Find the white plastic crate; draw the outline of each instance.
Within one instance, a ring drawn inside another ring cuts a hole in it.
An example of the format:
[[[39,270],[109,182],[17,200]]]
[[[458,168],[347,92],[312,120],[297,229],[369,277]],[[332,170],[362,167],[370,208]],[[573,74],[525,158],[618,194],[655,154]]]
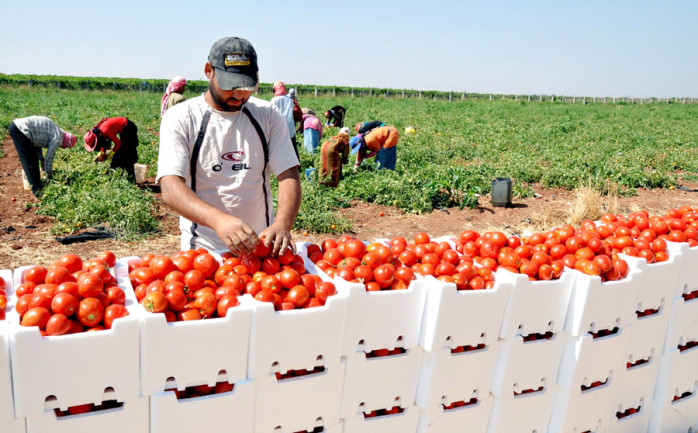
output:
[[[534,432],[547,432],[556,393],[556,388],[554,384],[538,392],[515,396],[511,394],[501,397],[495,397],[487,431],[489,433]]]
[[[254,312],[251,323],[248,374],[249,378],[262,378],[277,372],[284,373],[289,370],[303,369],[310,370],[317,366],[336,368],[341,359],[342,339],[349,294],[346,288],[337,287],[337,294],[329,297],[324,306],[297,310],[275,311],[272,304],[254,300]]]
[[[698,386],[696,386],[692,396],[673,402],[668,403],[655,400],[653,405],[649,428],[649,433],[694,433],[698,424]]]
[[[579,388],[568,390],[558,387],[555,397],[548,431],[556,433],[578,433],[590,431],[596,433],[603,433],[608,432],[614,408],[615,387],[611,384],[582,392]]]
[[[669,351],[676,349],[680,345],[685,345],[688,343],[698,341],[698,298],[687,300],[680,296],[674,299],[667,329],[664,350]]]
[[[671,302],[674,297],[681,269],[683,255],[675,244],[670,243],[669,250],[669,258],[666,262],[648,264],[646,260],[641,258],[629,256],[621,254],[620,257],[626,261],[631,269],[638,269],[640,272],[636,311],[644,311],[650,309],[670,310]]]
[[[52,410],[36,415],[31,416],[26,418],[27,433],[121,433],[125,432],[134,433],[149,433],[149,402],[147,397],[139,397],[125,402],[118,408],[63,417],[58,418]]]
[[[316,427],[322,426],[326,429],[332,428],[340,424],[340,408],[345,369],[345,363],[343,362],[333,368],[329,368],[320,373],[278,381],[273,374],[264,378],[255,379],[257,386],[255,421],[255,432],[274,432],[275,427],[281,429],[276,433],[288,433],[306,430],[311,431]]]
[[[640,270],[632,267],[624,280],[602,282],[599,277],[587,275],[575,270],[566,270],[575,274],[573,290],[565,324],[565,329],[571,336],[575,337],[586,334],[588,332],[629,326],[636,318],[636,302],[640,285]]]
[[[681,255],[681,264],[677,282],[674,294],[674,297],[680,296],[685,291],[690,292],[698,290],[698,248],[696,247],[690,248],[687,243],[677,243],[667,242],[667,247],[671,253],[678,250]]]
[[[504,315],[500,334],[501,338],[509,339],[517,335],[525,335],[550,332],[557,334],[562,332],[574,284],[574,274],[570,272],[563,272],[559,280],[539,281],[531,282],[526,275],[513,273],[505,270],[497,270],[496,275],[496,281],[508,281],[513,285]]]
[[[212,433],[249,433],[254,431],[254,419],[256,391],[256,384],[250,380],[236,383],[232,392],[177,400],[174,391],[168,391],[154,395],[150,397],[150,433],[186,433],[200,431]]]
[[[344,429],[343,433],[412,433],[416,432],[420,416],[419,408],[415,406],[404,408],[404,412],[400,413],[370,418],[366,418],[361,414],[344,419]]]
[[[555,385],[567,337],[565,333],[554,334],[550,340],[546,339],[525,342],[522,336],[518,336],[501,342],[501,351],[499,355],[492,385],[492,393],[498,397],[509,397],[527,390],[533,390],[551,388]]]
[[[698,393],[698,347],[696,347],[681,352],[677,349],[665,352],[662,356],[660,368],[654,396],[654,400],[665,404],[673,402],[676,396],[680,396],[687,392]]]
[[[9,337],[9,326],[7,320],[0,320],[0,426],[4,423],[8,424],[15,419],[12,385]],[[8,299],[13,292],[13,283],[12,272],[8,270],[0,270],[0,276],[5,280],[5,289]],[[8,312],[13,308],[8,304],[6,311]]]
[[[429,352],[425,352],[417,389],[416,402],[420,408],[428,410],[435,410],[443,405],[447,405],[457,401],[468,401],[474,396],[489,396],[501,347],[500,341],[486,346],[482,349],[457,353],[452,353],[449,348]]]
[[[667,313],[660,313],[639,318],[636,323],[626,329],[629,336],[629,342],[626,352],[625,369],[620,371],[618,379],[621,385],[620,390],[619,401],[638,400],[648,394],[651,401],[658,375],[661,360]],[[628,364],[632,365],[629,369]]]
[[[492,289],[482,290],[464,290],[458,291],[454,283],[446,283],[430,276],[425,278],[419,277],[426,287],[425,309],[420,337],[420,344],[426,351],[434,351],[449,347],[454,347],[462,345],[492,344],[497,342],[506,306],[511,288],[511,284],[496,279],[495,285]]]
[[[0,421],[0,432],[5,433],[26,433],[26,423],[25,418],[20,418],[18,419],[14,419],[6,421]]]
[[[395,406],[409,407],[414,405],[423,354],[423,349],[418,346],[407,350],[405,353],[387,356],[368,358],[362,353],[351,355],[345,358],[346,366],[340,416],[346,419],[375,410],[384,409],[389,409]]]
[[[141,315],[140,333],[141,395],[146,396],[162,392],[167,388],[175,387],[181,390],[189,386],[204,384],[212,386],[218,381],[238,382],[247,379],[247,368],[250,330],[253,308],[252,296],[245,295],[240,298],[241,304],[228,310],[227,317],[193,321],[184,321],[168,323],[163,313],[154,314],[143,311]],[[225,371],[225,377],[218,378],[220,371]],[[170,377],[174,378],[174,383],[166,384]]]
[[[608,433],[629,433],[646,432],[648,431],[653,402],[650,395],[633,399],[629,399],[618,401],[615,407],[615,412],[611,415]],[[628,413],[629,410],[635,411],[635,413]]]
[[[346,290],[348,294],[348,299],[343,341],[342,356],[379,349],[400,347],[408,349],[418,346],[424,308],[424,303],[426,292],[426,287],[423,279],[413,280],[406,290],[385,290],[373,292],[367,292],[363,284],[357,283],[349,283],[339,277],[333,280],[339,290]]]
[[[446,409],[442,406],[432,409],[420,409],[421,412],[417,432],[420,433],[485,433],[487,430],[494,399],[490,393],[485,393],[477,397],[477,401],[473,404],[451,409]]]
[[[135,400],[140,396],[139,339],[139,316],[142,312],[131,290],[127,288],[128,281],[117,277],[120,287],[126,288],[126,308],[129,312],[129,316],[115,320],[111,329],[107,330],[66,335],[42,337],[37,327],[24,327],[19,324],[19,315],[14,311],[9,312],[7,318],[9,326],[15,413],[18,418],[39,415],[47,409],[59,408],[64,410],[71,406],[88,403],[100,404],[104,400],[116,400],[120,402]],[[15,287],[23,282],[23,274],[29,265],[15,270],[14,281]],[[50,361],[50,369],[46,363],[37,360]],[[14,297],[10,302],[15,303]]]
[[[591,336],[571,337],[566,340],[558,375],[557,382],[560,387],[566,390],[579,391],[582,386],[589,387],[595,382],[605,383],[604,387],[618,390],[617,385],[620,375],[626,368],[628,340],[628,333],[624,330],[620,330],[615,334],[595,339]]]

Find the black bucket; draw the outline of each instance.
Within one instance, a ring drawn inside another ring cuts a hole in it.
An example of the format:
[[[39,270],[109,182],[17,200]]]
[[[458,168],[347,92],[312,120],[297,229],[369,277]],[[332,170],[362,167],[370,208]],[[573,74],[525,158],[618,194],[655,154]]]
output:
[[[498,207],[503,207],[510,206],[512,202],[512,178],[501,178],[497,178],[492,181],[491,196],[491,201],[493,206]]]

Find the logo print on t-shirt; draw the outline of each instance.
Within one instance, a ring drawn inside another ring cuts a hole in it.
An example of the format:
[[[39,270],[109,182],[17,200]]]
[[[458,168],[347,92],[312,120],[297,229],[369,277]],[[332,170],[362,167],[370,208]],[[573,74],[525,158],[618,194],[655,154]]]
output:
[[[234,152],[229,152],[222,155],[221,157],[223,160],[230,161],[240,162],[243,161],[244,153],[245,152],[239,151],[232,151]]]

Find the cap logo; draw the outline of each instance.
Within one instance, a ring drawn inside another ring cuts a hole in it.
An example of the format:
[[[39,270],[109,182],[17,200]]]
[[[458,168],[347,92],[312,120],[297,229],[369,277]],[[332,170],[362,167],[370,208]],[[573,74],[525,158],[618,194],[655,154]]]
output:
[[[228,53],[225,55],[225,59],[224,63],[225,67],[238,66],[249,66],[251,62],[248,55],[244,53]]]

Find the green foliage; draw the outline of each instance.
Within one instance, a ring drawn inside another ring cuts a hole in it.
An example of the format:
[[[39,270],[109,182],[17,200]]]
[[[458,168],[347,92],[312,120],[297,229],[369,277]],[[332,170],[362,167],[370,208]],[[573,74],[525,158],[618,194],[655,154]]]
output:
[[[357,200],[382,204],[413,213],[427,213],[437,208],[477,206],[490,191],[494,177],[512,177],[514,198],[532,196],[534,184],[572,189],[589,182],[602,192],[611,183],[618,185],[621,193],[632,194],[635,188],[674,187],[683,179],[698,179],[698,104],[573,104],[557,100],[553,103],[495,98],[440,99],[444,95],[426,92],[407,91],[403,100],[401,92],[391,89],[355,89],[333,86],[320,87],[316,98],[313,86],[286,86],[296,87],[300,106],[313,109],[323,121],[322,112],[339,103],[347,108],[346,124],[352,131],[357,122],[378,119],[395,126],[400,134],[396,171],[376,170],[371,158],[355,173],[351,171],[354,156],[345,170],[345,178],[335,190],[302,178],[303,203],[294,228],[316,232],[344,231],[351,229],[338,210]],[[160,121],[160,99],[166,80],[59,77],[9,76],[0,74],[0,130],[7,144],[7,128],[13,118],[39,114],[53,118],[60,127],[81,136],[103,116],[126,116],[137,124],[140,141],[139,162],[150,165],[150,176],[156,175]],[[107,221],[134,235],[151,232],[156,226],[149,218],[152,197],[114,175],[99,174],[79,141],[75,149],[59,152],[54,179],[41,203],[41,210],[56,216],[63,231],[77,224],[87,225]],[[319,155],[307,155],[299,145],[302,169],[319,167]],[[80,192],[96,178],[111,186],[96,194]],[[201,92],[195,86],[205,87],[205,82],[190,85],[184,96],[190,99]],[[271,85],[262,83],[258,97],[271,99]],[[326,127],[321,142],[338,133],[338,128]],[[129,212],[137,221],[126,222],[121,212]],[[416,134],[405,134],[406,126],[415,127]],[[107,220],[113,212],[119,219]]]

